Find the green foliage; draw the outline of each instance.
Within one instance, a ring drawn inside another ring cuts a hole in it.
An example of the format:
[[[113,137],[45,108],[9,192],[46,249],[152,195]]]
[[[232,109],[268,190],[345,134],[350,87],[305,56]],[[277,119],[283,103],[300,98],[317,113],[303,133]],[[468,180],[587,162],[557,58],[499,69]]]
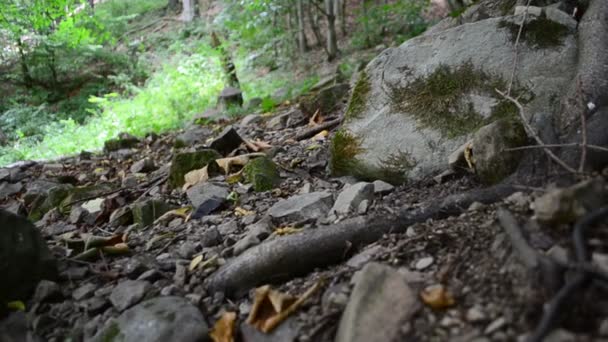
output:
[[[429,6],[429,1],[425,0],[397,1],[393,3],[375,4],[368,0],[364,0],[363,8],[357,16],[358,25],[356,30],[353,35],[352,42],[353,46],[357,48],[370,48],[382,43],[386,37],[391,37],[398,43],[421,34],[426,28],[428,24],[422,15],[425,8]]]
[[[331,141],[330,150],[331,158],[330,169],[333,176],[341,176],[351,174],[357,174],[357,170],[359,167],[359,162],[356,157],[364,151],[361,146],[361,142],[359,138],[355,136],[350,132],[345,130],[338,130]]]

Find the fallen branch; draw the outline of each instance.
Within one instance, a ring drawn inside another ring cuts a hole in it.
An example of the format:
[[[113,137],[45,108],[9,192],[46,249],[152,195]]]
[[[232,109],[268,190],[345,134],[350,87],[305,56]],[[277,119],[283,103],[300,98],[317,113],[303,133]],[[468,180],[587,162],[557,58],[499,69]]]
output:
[[[591,144],[584,145],[581,143],[565,143],[563,144],[555,144],[535,145],[523,146],[511,148],[504,149],[504,151],[514,151],[530,149],[547,148],[552,148],[575,147],[582,147],[584,146],[589,149],[594,150],[605,152],[608,152],[608,148],[602,146],[594,145],[589,145]]]
[[[527,0],[526,6],[522,22],[520,25],[517,36],[514,46],[515,51],[514,56],[512,70],[510,79],[506,94],[510,96],[515,76],[516,69],[518,60],[518,48],[521,36],[523,31],[524,25],[527,19],[528,12],[530,4],[531,4],[531,0]]]
[[[495,89],[496,92],[506,99],[513,103],[518,109],[518,113],[521,121],[529,135],[540,145],[548,156],[567,171],[574,174],[578,173],[577,171],[568,165],[556,155],[548,148],[547,148],[542,140],[531,126],[527,120],[524,114],[524,109],[520,102],[514,98],[509,95],[504,93],[497,89]]]
[[[332,129],[337,126],[342,122],[342,118],[338,118],[324,123],[311,128],[297,135],[296,134],[295,140],[298,141],[313,137],[314,136],[320,132],[324,130],[328,130]]]
[[[357,217],[345,220],[337,224],[304,231],[301,233],[269,240],[244,252],[224,265],[207,279],[205,283],[209,290],[222,292],[232,296],[244,294],[250,289],[263,283],[288,279],[308,273],[318,267],[324,267],[338,262],[366,245],[376,241],[386,234],[404,232],[410,225],[430,219],[439,219],[460,214],[472,203],[476,201],[487,204],[500,200],[515,191],[513,187],[507,184],[501,184],[490,188],[472,191],[467,193],[450,196],[441,201],[435,201],[417,211],[411,212],[405,209],[397,215],[378,214],[367,217]]]

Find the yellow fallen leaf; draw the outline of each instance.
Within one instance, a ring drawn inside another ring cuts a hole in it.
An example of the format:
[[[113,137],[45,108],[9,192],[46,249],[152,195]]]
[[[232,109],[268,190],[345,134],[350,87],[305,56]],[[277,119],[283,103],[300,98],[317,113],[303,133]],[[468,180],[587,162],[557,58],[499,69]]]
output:
[[[155,225],[161,223],[165,224],[176,218],[180,217],[186,220],[188,219],[189,215],[192,210],[192,206],[186,206],[177,209],[171,210],[165,213],[155,220],[154,223]]]
[[[190,272],[194,271],[201,262],[203,259],[203,255],[201,254],[192,259],[189,266],[189,270]]]
[[[274,233],[277,235],[281,236],[284,235],[288,235],[296,233],[302,231],[302,228],[297,228],[289,226],[288,227],[284,227],[275,229]]]
[[[129,252],[130,251],[129,246],[125,243],[118,243],[112,246],[107,246],[101,247],[102,251],[108,254],[116,255],[125,254]]]
[[[325,140],[328,135],[329,135],[329,131],[327,130],[323,130],[311,138],[311,140],[316,141],[321,141]]]
[[[9,310],[16,311],[25,311],[26,309],[25,304],[21,301],[12,301],[8,303],[7,302],[7,307]]]
[[[235,215],[238,216],[245,216],[254,215],[255,213],[254,211],[243,209],[245,208],[240,207],[236,207],[235,210]]]
[[[455,300],[449,291],[444,286],[440,284],[436,284],[428,287],[422,290],[420,294],[421,299],[425,304],[433,309],[444,309],[452,306],[455,304]]]
[[[185,191],[192,186],[202,182],[206,182],[209,178],[208,169],[207,165],[201,169],[194,170],[187,173],[184,177],[185,182],[182,188],[183,191]]]
[[[313,144],[311,145],[310,145],[305,149],[310,151],[312,150],[315,150],[321,148],[322,146],[318,144]]]
[[[210,334],[210,336],[214,342],[235,342],[234,331],[237,314],[234,312],[224,312],[219,320],[215,324]]]
[[[471,143],[469,143],[465,146],[464,153],[464,157],[470,170],[474,171],[475,169],[475,163],[473,157],[473,148]]]

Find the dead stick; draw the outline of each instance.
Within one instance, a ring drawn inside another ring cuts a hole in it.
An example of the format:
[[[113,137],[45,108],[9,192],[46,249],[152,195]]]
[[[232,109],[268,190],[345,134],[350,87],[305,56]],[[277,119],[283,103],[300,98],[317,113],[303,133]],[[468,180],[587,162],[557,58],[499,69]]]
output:
[[[509,95],[504,93],[497,89],[494,90],[506,99],[510,101],[515,104],[518,109],[518,113],[520,117],[521,121],[529,135],[532,136],[539,145],[543,146],[543,149],[547,155],[566,170],[571,173],[575,174],[578,172],[568,165],[556,155],[548,148],[544,147],[545,144],[528,122],[524,114],[524,109],[520,102]]]
[[[577,83],[577,93],[579,98],[579,102],[583,108],[580,112],[581,128],[582,141],[581,150],[581,157],[579,167],[579,172],[583,172],[586,161],[587,149],[587,132],[586,117],[586,113],[582,91],[582,82],[579,76]]]
[[[511,148],[504,149],[504,151],[514,151],[530,149],[547,148],[551,148],[574,147],[581,147],[584,145],[581,143],[566,143],[564,144],[555,144],[535,145],[523,146]],[[584,146],[588,148],[588,149],[606,152],[608,152],[608,148],[596,145],[588,144]]]
[[[523,32],[524,25],[527,19],[528,11],[531,1],[532,0],[528,0],[526,6],[522,22],[520,25],[517,37],[515,43],[514,47],[515,51],[513,62],[513,65],[510,79],[507,91],[507,95],[511,95],[512,86],[514,81],[515,75],[518,59],[518,47],[522,32]]]
[[[322,131],[331,129],[337,126],[341,123],[342,119],[343,118],[339,118],[337,119],[331,120],[307,130],[299,134],[294,139],[298,141],[303,140],[312,137]]]

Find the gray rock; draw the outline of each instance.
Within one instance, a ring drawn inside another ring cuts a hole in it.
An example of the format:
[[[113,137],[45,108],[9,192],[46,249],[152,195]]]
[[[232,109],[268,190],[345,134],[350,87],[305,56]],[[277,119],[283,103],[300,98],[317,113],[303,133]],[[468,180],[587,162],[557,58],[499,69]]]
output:
[[[415,267],[418,270],[423,270],[427,268],[433,264],[434,260],[435,259],[431,256],[427,257],[425,257],[420,259],[416,262]]]
[[[116,227],[123,226],[127,226],[133,223],[133,213],[131,207],[125,206],[126,207],[121,207],[115,210],[110,216],[108,224],[111,226]]]
[[[235,233],[239,228],[238,223],[233,220],[220,224],[217,229],[220,233],[225,236],[228,235]]]
[[[139,139],[127,133],[120,133],[116,139],[112,139],[105,141],[104,146],[104,151],[109,152],[114,152],[123,149],[128,149],[134,147],[139,143]]]
[[[20,182],[16,183],[2,182],[0,184],[0,198],[5,198],[13,195],[18,193],[23,189],[23,185]]]
[[[208,138],[210,138],[213,132],[209,127],[195,125],[185,131],[177,136],[176,137],[174,143],[174,147],[177,148],[189,147],[205,143]]]
[[[240,125],[242,127],[246,127],[260,123],[263,119],[260,115],[254,114],[250,114],[246,116],[241,120]]]
[[[174,188],[182,187],[185,181],[184,176],[190,171],[203,168],[222,156],[217,151],[209,149],[204,149],[193,152],[184,152],[175,154],[172,159],[169,174],[169,184]]]
[[[240,324],[240,329],[242,337],[242,342],[291,342],[296,341],[300,331],[300,326],[294,317],[289,317],[275,329],[268,333],[263,333],[250,324],[244,322]]]
[[[0,261],[0,273],[2,277],[0,284],[0,305],[4,305],[7,301],[24,300],[42,279],[53,280],[57,279],[57,269],[55,261],[39,231],[32,223],[21,217],[0,209]]]
[[[99,198],[84,202],[81,206],[93,215],[99,213],[101,210],[101,206],[104,200],[103,198]]]
[[[537,219],[542,222],[553,223],[568,223],[574,221],[588,212],[600,207],[608,202],[608,191],[606,183],[601,177],[586,180],[567,188],[559,188],[550,190],[540,197],[535,200],[532,205]]]
[[[273,226],[270,216],[265,216],[257,222],[247,227],[247,234],[252,235],[256,237],[260,240],[265,240],[270,234],[274,231],[272,230]]]
[[[187,300],[180,297],[158,297],[143,302],[122,313],[117,319],[109,321],[102,330],[98,332],[92,340],[94,342],[104,342],[108,341],[117,342],[160,342],[171,341],[190,342],[207,341],[209,328],[200,311]]]
[[[544,10],[546,16],[548,20],[561,24],[573,30],[577,29],[578,22],[574,18],[563,11],[557,8],[551,7],[545,7]]]
[[[360,203],[365,200],[370,201],[373,199],[374,191],[374,186],[372,183],[360,182],[353,185],[345,187],[340,193],[330,211],[330,213],[338,215],[346,215],[350,212],[357,210]]]
[[[113,306],[120,312],[140,302],[151,287],[150,283],[146,281],[136,280],[127,280],[118,284],[112,291],[109,298]]]
[[[87,283],[79,287],[72,292],[72,298],[77,301],[83,300],[92,297],[94,293],[97,289],[97,285],[91,283]]]
[[[520,17],[507,16],[487,19],[410,39],[398,47],[385,50],[369,63],[354,88],[345,116],[342,139],[333,138],[331,164],[333,174],[354,174],[359,176],[391,179],[395,175],[406,175],[407,179],[416,180],[444,171],[449,155],[463,145],[477,129],[503,115],[514,118],[517,113],[512,106],[495,93],[495,82],[506,82],[511,78],[512,66],[508,57],[513,55],[515,39],[512,28],[517,28]],[[539,47],[531,36],[519,42],[530,48],[520,49],[518,68],[515,75],[516,83],[528,87],[513,89],[525,104],[525,113],[535,115],[533,126],[541,132],[541,138],[548,138],[553,113],[559,112],[559,104],[553,100],[563,94],[573,79],[577,64],[577,46],[574,32],[566,30],[563,35],[554,37],[555,45]],[[468,84],[463,87],[454,87],[445,94],[440,91],[447,84]],[[492,108],[490,117],[484,117],[483,113],[491,103],[497,103]],[[339,152],[353,150],[360,152],[353,157]],[[429,95],[425,98],[418,95],[427,90]],[[469,79],[459,83],[463,77]],[[539,18],[529,18],[530,22]]]
[[[8,180],[10,176],[10,170],[6,168],[0,168],[0,181]]]
[[[229,187],[221,183],[204,182],[195,185],[187,190],[187,196],[194,208],[198,208],[202,204],[209,199],[214,198],[222,201],[223,202],[229,194]]]
[[[315,94],[304,97],[300,104],[300,108],[305,115],[311,116],[318,110],[323,115],[328,114],[335,110],[345,96],[348,92],[350,88],[349,84],[345,83],[326,87],[319,91]]]
[[[218,229],[218,228],[213,227],[205,230],[205,232],[201,235],[201,239],[200,239],[202,247],[212,247],[218,245],[222,242],[222,235]],[[233,223],[236,225],[236,222]]]
[[[154,221],[165,213],[173,208],[173,206],[159,199],[149,198],[143,200],[139,202],[136,202],[131,205],[131,209],[133,217],[133,222],[138,224],[142,227],[146,227],[152,224]]]
[[[263,99],[258,97],[253,97],[255,98],[251,98],[247,103],[246,108],[252,110],[254,110],[261,106],[264,100]]]
[[[373,182],[374,189],[374,193],[377,194],[384,195],[389,193],[393,191],[394,190],[394,186],[388,183],[381,180],[377,180]]]
[[[280,201],[271,207],[268,212],[271,217],[276,220],[296,221],[319,218],[326,215],[330,209],[333,201],[331,192],[313,192],[307,194],[297,195]]]
[[[408,285],[404,276],[392,268],[378,263],[368,263],[361,271],[346,308],[342,316],[335,341],[340,342],[376,342],[395,341],[399,340],[401,328],[412,316],[418,310],[419,304],[417,295]]]
[[[370,262],[374,255],[382,251],[383,247],[379,245],[375,245],[370,247],[369,247],[364,250],[353,256],[346,262],[346,265],[350,267],[359,269],[360,268],[369,262]]]
[[[148,158],[143,159],[136,162],[130,167],[130,171],[133,173],[147,173],[156,170],[156,166],[153,160]]]
[[[85,209],[79,206],[73,206],[70,212],[69,218],[69,222],[73,224],[81,224],[87,222],[89,216],[89,212]]]
[[[530,16],[540,17],[543,9],[541,7],[533,6],[515,6],[514,13],[514,15],[518,16],[523,15],[527,10],[527,15]]]
[[[210,143],[209,147],[214,150],[217,151],[224,156],[226,156],[241,145],[244,141],[238,133],[232,126],[228,126],[221,132],[219,136]]]
[[[241,90],[236,88],[230,87],[225,87],[222,91],[218,96],[217,103],[217,107],[220,111],[224,111],[233,106],[241,107],[243,103],[243,99]]]
[[[517,121],[511,121],[504,119],[500,119],[490,124],[483,127],[473,134],[472,148],[475,171],[483,183],[488,184],[496,184],[515,171],[523,154],[522,151],[508,151],[509,148],[518,147],[526,143],[527,137],[526,133],[522,125]]]
[[[53,301],[58,299],[62,297],[61,286],[55,282],[46,280],[41,280],[36,288],[34,296],[34,301],[40,303],[46,301]]]

